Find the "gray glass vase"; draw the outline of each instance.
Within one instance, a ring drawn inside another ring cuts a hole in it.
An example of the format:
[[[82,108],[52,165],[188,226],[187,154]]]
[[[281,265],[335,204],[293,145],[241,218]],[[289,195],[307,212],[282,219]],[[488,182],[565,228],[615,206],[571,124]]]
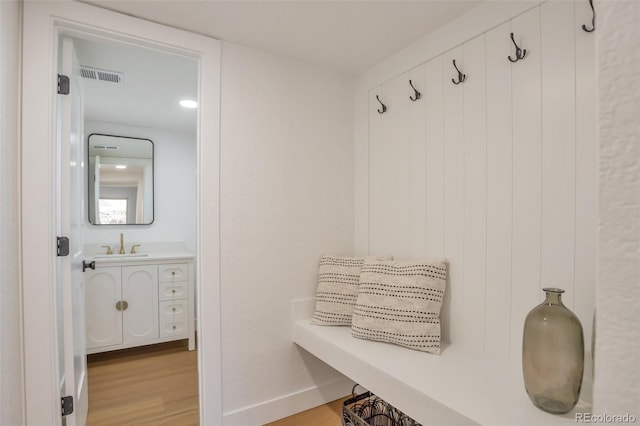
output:
[[[576,315],[563,305],[560,295],[565,291],[557,288],[544,288],[546,295],[544,302],[532,309],[527,316],[524,325],[522,361],[525,387],[528,395],[535,406],[544,411],[555,414],[563,414],[571,411],[579,400],[584,368],[584,340],[582,327]]]

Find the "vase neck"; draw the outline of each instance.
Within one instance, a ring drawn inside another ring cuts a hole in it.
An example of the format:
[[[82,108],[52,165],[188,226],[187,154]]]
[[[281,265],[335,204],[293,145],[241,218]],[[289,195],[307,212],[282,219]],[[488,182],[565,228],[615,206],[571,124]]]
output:
[[[564,290],[556,288],[546,288],[542,290],[544,290],[546,294],[546,297],[544,303],[550,305],[562,305],[561,295],[564,291]]]

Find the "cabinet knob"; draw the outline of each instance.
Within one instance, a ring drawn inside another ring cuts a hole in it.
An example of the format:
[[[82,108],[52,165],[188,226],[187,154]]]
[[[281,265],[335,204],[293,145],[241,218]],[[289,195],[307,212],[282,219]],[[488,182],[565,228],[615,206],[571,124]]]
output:
[[[172,293],[175,294],[176,292],[175,288],[174,290],[173,288]]]
[[[174,275],[177,273],[174,271],[172,271],[171,274]]]
[[[124,301],[118,301],[115,305],[116,310],[121,311],[123,311],[127,309],[128,307],[128,302]]]
[[[173,328],[174,331],[176,328],[176,327],[174,324],[172,328]]]

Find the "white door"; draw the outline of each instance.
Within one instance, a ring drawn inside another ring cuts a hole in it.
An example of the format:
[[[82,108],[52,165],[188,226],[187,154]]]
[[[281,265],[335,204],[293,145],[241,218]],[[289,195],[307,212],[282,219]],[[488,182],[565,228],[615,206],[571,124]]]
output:
[[[72,40],[64,38],[61,47],[62,54],[59,66],[60,73],[70,77],[70,95],[61,95],[60,132],[60,186],[59,190],[60,208],[60,224],[62,235],[68,237],[70,242],[69,255],[62,258],[61,267],[63,306],[64,361],[63,365],[64,375],[65,396],[73,396],[74,412],[66,417],[66,426],[85,425],[88,408],[85,328],[85,285],[82,265],[84,260],[83,243],[85,205],[84,192],[84,167],[83,100],[78,61],[75,55]]]
[[[122,267],[122,299],[125,303],[122,311],[123,319],[123,339],[125,344],[132,344],[158,338],[159,334],[158,321],[158,266],[153,264],[148,266],[130,266]]]

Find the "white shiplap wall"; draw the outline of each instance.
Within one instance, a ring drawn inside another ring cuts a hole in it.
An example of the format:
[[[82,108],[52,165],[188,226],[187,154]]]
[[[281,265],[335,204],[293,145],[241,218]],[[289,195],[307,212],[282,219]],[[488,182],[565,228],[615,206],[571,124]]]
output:
[[[442,53],[396,77],[368,88],[368,147],[355,152],[368,155],[368,166],[357,169],[366,175],[366,194],[356,196],[368,200],[366,214],[357,216],[356,227],[366,225],[367,231],[357,235],[356,247],[366,247],[369,253],[391,253],[397,259],[447,258],[450,266],[450,281],[443,311],[443,339],[466,347],[473,353],[519,364],[524,317],[543,297],[542,287],[553,286],[565,288],[564,303],[580,316],[589,348],[593,310],[596,254],[597,170],[594,37],[579,27],[591,19],[588,2],[549,1],[488,29],[457,46],[444,46]],[[527,52],[523,60],[512,64],[506,57],[515,55],[509,32]],[[458,77],[452,63],[454,58],[467,79],[455,86],[450,79]],[[422,99],[412,103],[409,80],[422,92]],[[385,114],[379,114],[377,96],[389,107]]]

